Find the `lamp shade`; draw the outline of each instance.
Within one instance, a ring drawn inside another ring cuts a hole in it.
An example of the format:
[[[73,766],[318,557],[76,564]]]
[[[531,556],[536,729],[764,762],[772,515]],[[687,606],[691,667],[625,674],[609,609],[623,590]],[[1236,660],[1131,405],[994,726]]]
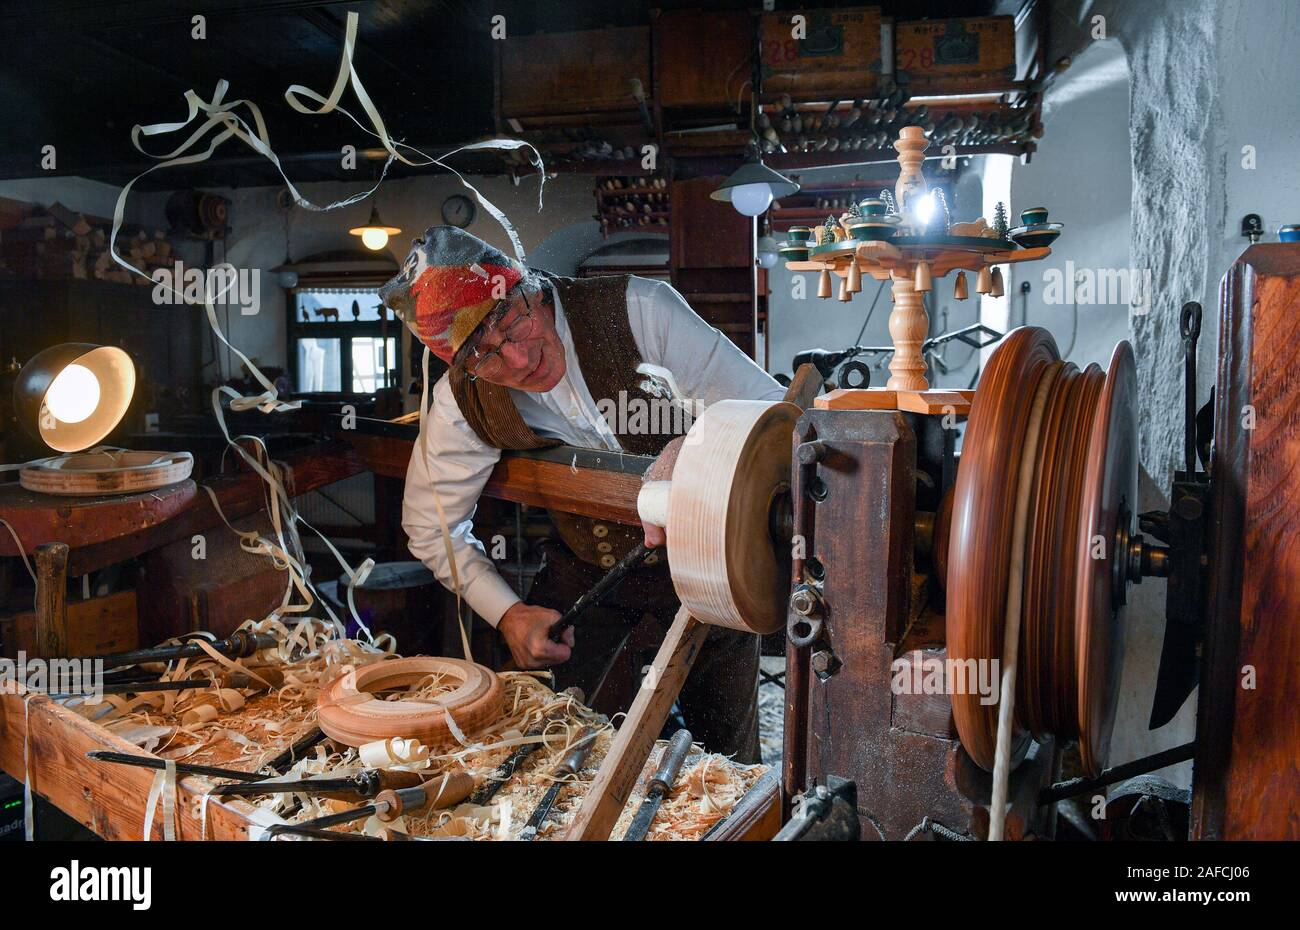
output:
[[[402,229],[384,225],[377,212],[377,207],[373,206],[369,219],[365,225],[351,228],[349,234],[360,236],[364,245],[373,251],[383,249],[387,244],[389,236],[399,234]]]
[[[64,343],[42,350],[24,365],[14,384],[15,413],[26,430],[57,452],[76,452],[91,447],[107,436],[121,421],[132,399],[136,378],[134,366],[129,355],[121,348],[83,343]]]
[[[799,185],[764,165],[759,159],[751,159],[734,172],[722,185],[711,193],[711,199],[731,202],[740,213],[753,216],[764,212],[773,200],[793,194],[799,190]]]

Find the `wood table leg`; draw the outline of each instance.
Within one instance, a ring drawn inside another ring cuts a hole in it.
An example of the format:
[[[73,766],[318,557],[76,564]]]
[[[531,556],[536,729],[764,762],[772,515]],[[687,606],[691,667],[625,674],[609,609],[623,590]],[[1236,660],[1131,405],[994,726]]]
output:
[[[626,804],[667,717],[696,659],[709,630],[709,626],[696,620],[683,608],[678,613],[604,760],[576,818],[565,835],[565,840],[606,840]]]
[[[66,599],[67,571],[69,548],[65,543],[53,542],[39,545],[34,553],[35,558],[37,581],[36,615],[37,625],[37,642],[43,658],[59,657],[68,655],[68,639]]]

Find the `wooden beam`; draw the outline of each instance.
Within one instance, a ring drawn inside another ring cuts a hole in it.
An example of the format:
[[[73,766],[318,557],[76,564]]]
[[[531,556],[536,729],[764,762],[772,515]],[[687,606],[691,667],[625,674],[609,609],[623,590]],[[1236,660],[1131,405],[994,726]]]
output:
[[[525,454],[504,454],[485,484],[483,494],[503,500],[551,509],[636,526],[641,525],[636,509],[636,500],[641,484],[641,476],[635,469],[619,471],[533,456]],[[357,429],[346,436],[366,466],[379,475],[404,480],[415,439],[404,436],[363,432]]]
[[[630,797],[635,784],[707,636],[710,627],[690,616],[683,607],[678,613],[620,728],[574,821],[565,835],[566,840],[606,840]]]
[[[67,656],[69,643],[66,603],[67,570],[69,547],[62,542],[51,542],[38,547],[35,554],[37,580],[36,585],[36,599],[37,643],[40,657]]]

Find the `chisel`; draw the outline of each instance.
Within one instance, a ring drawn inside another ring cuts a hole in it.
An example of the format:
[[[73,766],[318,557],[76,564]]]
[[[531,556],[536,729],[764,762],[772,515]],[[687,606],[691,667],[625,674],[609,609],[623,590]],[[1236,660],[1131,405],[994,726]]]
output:
[[[500,790],[522,766],[527,759],[542,745],[542,738],[551,719],[560,715],[554,714],[539,726],[527,732],[525,737],[528,741],[517,747],[496,770],[494,770],[468,799],[468,803],[478,806],[486,806]],[[584,697],[579,688],[568,689],[579,703],[584,703]]]
[[[275,824],[267,829],[263,839],[271,839],[278,834],[303,830],[317,830],[353,822],[373,815],[381,822],[392,822],[404,813],[414,813],[428,808],[441,809],[463,800],[473,785],[473,778],[467,773],[455,773],[447,777],[437,776],[420,785],[380,792],[371,803],[297,824]]]
[[[216,787],[211,793],[220,796],[253,796],[282,793],[298,793],[343,800],[377,797],[381,792],[419,786],[425,782],[421,772],[398,770],[366,770],[349,776],[281,781],[246,782]]]
[[[537,806],[519,836],[519,840],[530,841],[536,838],[540,827],[550,812],[560,792],[567,784],[566,780],[582,770],[598,735],[598,731],[590,727],[584,727],[579,733],[573,744],[552,773],[555,780]]]
[[[615,587],[634,569],[643,563],[653,551],[642,542],[631,550],[585,593],[579,597],[551,627],[548,635],[552,641],[559,642],[564,631],[573,626],[579,616],[588,609],[594,606]]]
[[[693,742],[692,734],[684,728],[676,732],[665,749],[658,768],[650,780],[646,795],[624,837],[623,841],[639,841],[644,840],[662,802],[672,790]]]

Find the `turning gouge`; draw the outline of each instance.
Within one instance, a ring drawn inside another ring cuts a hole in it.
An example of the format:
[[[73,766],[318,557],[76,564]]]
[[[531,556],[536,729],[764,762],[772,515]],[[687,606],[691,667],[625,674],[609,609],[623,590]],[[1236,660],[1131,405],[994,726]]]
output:
[[[550,812],[561,791],[567,784],[567,779],[581,771],[598,735],[598,731],[590,727],[583,727],[571,747],[551,773],[555,780],[537,806],[518,838],[524,841],[535,840],[540,827]]]
[[[658,768],[650,780],[645,797],[623,838],[624,841],[639,841],[644,840],[662,802],[672,790],[693,742],[692,734],[684,728],[676,732],[665,749]]]

